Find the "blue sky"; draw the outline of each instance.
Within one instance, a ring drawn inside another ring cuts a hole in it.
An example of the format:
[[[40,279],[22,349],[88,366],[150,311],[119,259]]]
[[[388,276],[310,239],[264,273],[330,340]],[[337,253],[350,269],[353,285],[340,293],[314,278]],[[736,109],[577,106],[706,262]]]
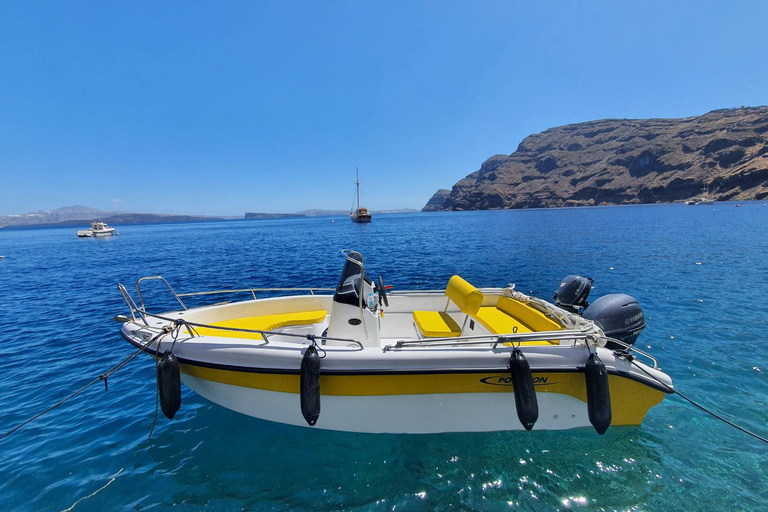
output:
[[[291,212],[308,208],[347,209],[353,204],[355,166],[360,168],[364,202],[371,209],[422,207],[438,188],[449,188],[495,153],[511,153],[525,136],[553,126],[602,118],[685,117],[719,108],[768,104],[768,2],[396,2],[335,1],[315,2],[139,2],[7,2],[0,3],[0,215],[79,204],[110,210],[183,214],[242,215],[245,211]]]

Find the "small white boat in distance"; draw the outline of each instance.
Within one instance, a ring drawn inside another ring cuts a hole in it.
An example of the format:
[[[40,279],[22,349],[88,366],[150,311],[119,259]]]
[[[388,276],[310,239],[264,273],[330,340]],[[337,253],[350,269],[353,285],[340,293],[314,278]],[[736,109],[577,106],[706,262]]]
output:
[[[82,238],[91,237],[95,237],[112,236],[117,234],[114,227],[109,227],[106,223],[102,222],[91,222],[91,229],[87,230],[79,230],[77,233],[78,237]]]

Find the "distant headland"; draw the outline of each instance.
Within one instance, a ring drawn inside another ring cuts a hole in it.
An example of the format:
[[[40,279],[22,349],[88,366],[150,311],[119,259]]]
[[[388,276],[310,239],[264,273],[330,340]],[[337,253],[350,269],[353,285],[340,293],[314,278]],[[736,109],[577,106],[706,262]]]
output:
[[[705,195],[714,200],[759,200],[768,197],[768,106],[716,110],[700,116],[678,119],[607,119],[557,127],[526,137],[511,155],[495,155],[486,160],[479,169],[456,183],[451,190],[441,189],[427,203],[421,211],[437,211],[528,208],[653,203],[682,201]]]

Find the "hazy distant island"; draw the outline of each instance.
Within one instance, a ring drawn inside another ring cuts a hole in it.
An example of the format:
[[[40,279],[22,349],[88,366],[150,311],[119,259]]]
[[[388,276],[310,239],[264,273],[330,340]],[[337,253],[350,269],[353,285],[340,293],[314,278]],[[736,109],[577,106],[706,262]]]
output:
[[[277,219],[311,217],[326,216],[332,216],[349,215],[349,210],[333,210],[311,209],[301,211],[292,213],[259,213],[245,212],[245,219],[250,220]]]
[[[94,221],[105,222],[110,225],[129,224],[204,222],[211,222],[242,219],[244,217],[224,217],[139,213],[106,211],[78,205],[49,210],[43,210],[23,214],[0,216],[0,228],[8,227],[12,228],[70,226],[85,226]],[[244,218],[248,220],[302,218],[325,216],[345,216],[349,215],[349,210],[326,210],[312,209],[294,213],[245,213]],[[410,213],[420,211],[415,209],[398,209],[394,210],[382,210],[373,213]]]
[[[76,205],[52,210],[39,211],[15,215],[0,216],[0,227],[33,227],[70,226],[86,225],[93,221],[105,222],[109,224],[175,223],[188,222],[220,221],[226,219],[219,217],[159,214],[105,211],[89,207]]]
[[[268,213],[258,213],[246,212],[244,219],[249,220],[280,219],[295,218],[301,218],[306,217],[306,215],[293,213],[294,214]]]
[[[250,220],[279,219],[294,218],[311,217],[334,216],[348,216],[350,212],[347,210],[331,210],[311,209],[293,213],[259,213],[245,212],[245,219]],[[374,214],[413,213],[420,212],[416,209],[394,209],[392,210],[379,210],[370,212]]]
[[[527,208],[671,202],[687,200],[707,194],[713,200],[759,200],[768,197],[768,106],[716,110],[701,116],[678,119],[607,119],[557,127],[526,137],[511,155],[495,155],[486,160],[480,168],[455,184],[450,191],[441,188],[428,202],[421,211]]]

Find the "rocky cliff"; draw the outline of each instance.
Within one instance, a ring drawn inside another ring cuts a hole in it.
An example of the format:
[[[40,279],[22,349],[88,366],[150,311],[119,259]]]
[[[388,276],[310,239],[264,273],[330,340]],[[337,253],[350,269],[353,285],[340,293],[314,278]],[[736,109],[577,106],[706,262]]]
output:
[[[427,204],[423,211],[522,208],[668,202],[680,201],[700,196],[708,189],[709,198],[717,200],[740,200],[768,198],[768,107],[715,110],[702,116],[679,119],[610,119],[557,127],[525,138],[512,155],[495,155],[484,162],[478,170],[456,183],[439,208],[433,206],[442,200],[440,190]]]
[[[424,207],[421,211],[438,211],[442,209],[444,204],[446,200],[450,195],[451,191],[447,189],[439,189],[432,197]]]

